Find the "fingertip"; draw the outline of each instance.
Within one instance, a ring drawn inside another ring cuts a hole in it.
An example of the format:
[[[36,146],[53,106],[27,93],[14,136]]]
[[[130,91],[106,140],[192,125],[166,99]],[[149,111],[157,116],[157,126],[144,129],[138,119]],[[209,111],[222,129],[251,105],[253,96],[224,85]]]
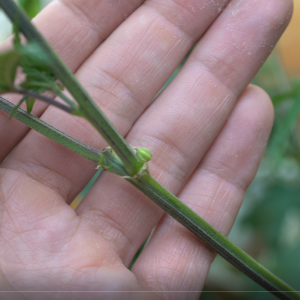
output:
[[[256,174],[257,169],[265,151],[272,127],[274,118],[274,107],[268,94],[258,86],[249,85],[241,95],[226,123],[206,155],[202,161],[202,168],[214,174],[218,172],[218,177],[225,178],[244,191],[246,190]]]
[[[248,105],[251,112],[249,115],[253,123],[255,123],[255,119],[259,125],[262,121],[267,130],[270,131],[273,125],[274,117],[274,107],[271,99],[267,92],[258,86],[250,84],[246,89],[241,97]]]

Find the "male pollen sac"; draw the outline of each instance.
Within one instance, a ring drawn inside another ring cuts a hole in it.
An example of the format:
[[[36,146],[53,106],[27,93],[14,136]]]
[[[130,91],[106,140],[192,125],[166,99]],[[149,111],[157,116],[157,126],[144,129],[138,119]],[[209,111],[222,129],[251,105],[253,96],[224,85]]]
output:
[[[102,167],[104,166],[105,158],[104,160],[104,155],[101,153],[99,153],[98,165]]]
[[[147,162],[151,160],[152,156],[152,154],[150,150],[146,148],[138,148],[136,151],[136,153],[139,159],[143,162]]]

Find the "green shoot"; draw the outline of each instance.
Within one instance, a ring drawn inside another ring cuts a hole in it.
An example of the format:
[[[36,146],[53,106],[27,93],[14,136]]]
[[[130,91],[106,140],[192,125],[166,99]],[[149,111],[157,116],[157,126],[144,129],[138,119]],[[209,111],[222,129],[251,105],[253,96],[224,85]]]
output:
[[[70,109],[85,117],[99,132],[106,140],[110,146],[101,151],[90,148],[69,137],[20,109],[15,110],[15,117],[24,123],[81,155],[93,161],[106,170],[114,173],[124,178],[147,196],[224,258],[259,284],[281,299],[300,299],[300,295],[285,283],[263,267],[237,247],[173,195],[154,180],[148,172],[147,163],[152,156],[150,151],[144,148],[136,153],[131,148],[116,130],[78,82],[72,73],[59,58],[17,7],[12,0],[0,0],[0,4],[12,21],[18,17],[16,24],[29,42],[25,45],[21,45],[19,37],[15,38],[15,48],[9,52],[2,54],[9,58],[10,64],[4,59],[0,57],[0,71],[7,71],[0,79],[0,89],[4,91],[17,92],[30,97],[42,99],[41,92],[50,91],[59,96],[69,105]],[[73,102],[61,93],[61,87],[57,82],[57,78],[77,101],[78,106],[72,106]],[[26,78],[18,87],[14,86],[18,67],[22,68]],[[14,107],[8,102],[0,97],[0,109],[11,114]]]

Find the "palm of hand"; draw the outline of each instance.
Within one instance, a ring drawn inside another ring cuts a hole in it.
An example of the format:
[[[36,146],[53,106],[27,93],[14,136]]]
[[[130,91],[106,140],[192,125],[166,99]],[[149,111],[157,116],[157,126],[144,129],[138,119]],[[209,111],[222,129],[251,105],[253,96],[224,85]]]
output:
[[[252,1],[229,1],[221,0],[211,3],[195,0],[181,2],[169,0],[163,4],[150,0],[141,5],[143,1],[128,1],[125,8],[121,2],[91,1],[84,5],[78,0],[66,1],[54,1],[34,21],[118,129],[133,146],[151,148],[154,157],[150,164],[150,174],[221,232],[228,234],[247,188],[256,172],[272,125],[273,112],[268,97],[258,88],[247,86],[287,24],[291,10],[291,2],[278,0]],[[0,241],[1,290],[126,291],[158,291],[146,294],[142,297],[163,297],[173,299],[180,296],[165,291],[201,291],[214,254],[184,228],[163,213],[158,207],[123,180],[111,174],[103,174],[75,212],[69,204],[88,182],[94,172],[95,166],[53,142],[13,120],[6,126],[0,126],[0,139],[6,142],[0,150],[2,160],[15,148],[14,152],[1,164],[0,175],[1,236]],[[39,102],[32,112],[54,126],[91,146],[100,149],[105,145],[96,132],[83,121]],[[153,98],[193,44],[204,34],[181,71],[159,98],[147,108]],[[150,240],[130,272],[127,268],[136,251],[155,226]],[[117,295],[101,294],[105,298],[117,299]],[[6,115],[0,114],[1,123],[7,119]],[[87,294],[91,299],[100,297],[96,294]],[[39,294],[30,294],[30,298],[35,299]],[[193,292],[192,297],[198,298],[199,294]],[[268,24],[261,26],[267,18]],[[131,14],[124,22],[123,17]]]

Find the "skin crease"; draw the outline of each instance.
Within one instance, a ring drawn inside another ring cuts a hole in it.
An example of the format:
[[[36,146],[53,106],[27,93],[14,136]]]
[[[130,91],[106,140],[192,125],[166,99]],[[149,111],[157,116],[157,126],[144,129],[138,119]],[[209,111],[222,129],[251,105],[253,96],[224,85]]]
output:
[[[292,12],[292,0],[214,0],[168,0],[164,1],[70,0],[55,0],[33,21],[43,34],[72,70],[111,121],[132,146],[149,148],[153,155],[149,165],[151,175],[222,233],[228,234],[241,204],[245,191],[254,177],[266,146],[273,120],[273,108],[269,98],[260,88],[248,85],[273,48],[289,22]],[[5,125],[8,116],[0,112],[1,165],[0,170],[0,289],[5,299],[135,299],[198,299],[214,256],[213,252],[200,241],[124,180],[112,174],[103,173],[75,212],[69,204],[95,174],[95,165],[39,134],[26,128],[15,120]],[[81,141],[99,149],[106,146],[104,142],[88,123],[38,101],[32,112],[43,120]],[[191,47],[201,37],[182,70],[157,100],[150,105],[151,101]],[[139,247],[152,231],[151,238],[130,272],[127,268]],[[14,103],[19,99],[9,97]]]

